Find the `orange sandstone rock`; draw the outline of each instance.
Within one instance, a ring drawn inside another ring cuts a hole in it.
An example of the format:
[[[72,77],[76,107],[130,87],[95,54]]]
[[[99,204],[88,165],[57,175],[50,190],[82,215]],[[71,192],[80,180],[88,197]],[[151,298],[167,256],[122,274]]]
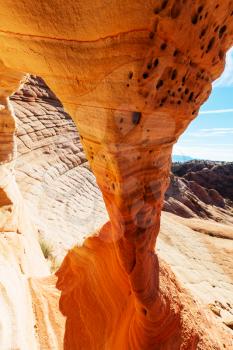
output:
[[[127,283],[120,288],[125,298],[129,289],[132,294],[132,304],[123,320],[123,326],[116,341],[122,348],[145,349],[175,349],[218,348],[200,332],[200,347],[195,336],[188,344],[182,333],[180,301],[177,301],[178,308],[173,309],[172,295],[159,287],[159,264],[154,249],[159,229],[161,207],[169,173],[171,149],[178,137],[197,114],[200,106],[210,94],[212,81],[218,77],[223,70],[225,52],[233,42],[233,4],[231,0],[217,1],[166,0],[156,1],[116,1],[78,2],[55,0],[48,2],[31,0],[19,2],[5,0],[0,2],[0,57],[6,67],[20,76],[21,72],[35,73],[43,77],[71,114],[79,129],[85,150],[105,200],[111,222],[111,245],[114,257],[109,258],[108,268],[97,268],[97,261],[92,260],[96,273],[91,275],[92,283],[100,275],[100,280],[108,278],[110,272],[115,282],[124,275]],[[72,322],[67,322],[67,334],[82,332],[83,337],[77,335],[74,343],[65,342],[68,349],[104,348],[106,343],[112,344],[110,338],[97,346],[93,337],[91,346],[86,332],[79,328],[78,316],[72,316]],[[89,329],[102,325],[101,330],[94,335],[99,339],[108,326],[112,330],[111,319],[104,323],[102,319],[93,323],[88,315],[100,312],[101,305],[93,309],[97,296],[86,294],[84,314],[89,323]],[[88,271],[90,254],[83,254],[80,248],[79,253],[84,262],[83,275]],[[97,258],[101,256],[99,250],[100,242],[94,248]],[[118,292],[110,290],[114,298],[118,299]],[[169,286],[171,277],[167,276],[165,285]],[[63,274],[61,269],[59,276],[61,285]],[[116,315],[120,304],[116,303],[115,311]],[[81,289],[77,288],[74,293],[81,293]],[[106,301],[102,299],[103,309]],[[102,244],[107,255],[107,248]],[[70,297],[70,301],[78,299]],[[101,286],[105,288],[105,281]],[[8,129],[13,132],[13,127]]]
[[[5,67],[0,58],[0,79],[1,83],[0,90],[0,116],[1,114],[0,123],[0,163],[10,161],[14,155],[15,149],[14,135],[15,129],[15,122],[14,118],[9,110],[9,107],[7,99],[18,87],[20,79],[24,76],[22,74],[15,72],[10,69]]]
[[[146,307],[136,300],[127,273],[119,264],[114,244],[110,240],[111,226],[109,222],[93,237],[87,239],[82,247],[75,248],[68,253],[60,269],[57,273],[58,277],[57,287],[63,292],[60,301],[60,308],[63,314],[67,317],[64,341],[64,349],[109,349],[113,350],[124,349],[133,349],[137,350],[146,349],[164,350],[225,349],[232,349],[232,344],[230,336],[226,336],[220,326],[214,323],[210,315],[193,301],[186,291],[179,285],[170,269],[164,262],[160,260],[157,278],[158,282],[157,297],[153,307]]]

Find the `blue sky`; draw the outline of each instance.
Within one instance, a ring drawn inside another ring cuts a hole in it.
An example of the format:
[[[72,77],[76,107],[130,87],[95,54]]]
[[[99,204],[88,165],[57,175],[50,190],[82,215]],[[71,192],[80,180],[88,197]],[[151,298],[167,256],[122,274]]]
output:
[[[225,70],[220,78],[214,82],[212,93],[208,100],[202,107],[197,118],[193,121],[174,147],[173,153],[184,156],[190,156],[194,158],[203,159],[218,160],[233,161],[233,48],[227,53]]]

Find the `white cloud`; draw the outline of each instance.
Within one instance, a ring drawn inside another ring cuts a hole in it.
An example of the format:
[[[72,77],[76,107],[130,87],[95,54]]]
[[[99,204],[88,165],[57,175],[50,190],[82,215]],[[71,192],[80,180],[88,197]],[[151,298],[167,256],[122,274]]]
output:
[[[189,136],[200,137],[204,137],[220,135],[233,135],[233,128],[208,128],[206,129],[201,129],[197,131],[188,133],[185,135]]]
[[[229,113],[233,112],[233,108],[228,108],[230,109],[222,109],[214,110],[200,111],[199,114],[216,114]]]
[[[189,156],[193,158],[200,159],[204,159],[220,161],[233,161],[233,144],[224,144],[220,145],[212,144],[207,144],[209,145],[203,147],[197,146],[192,146],[182,145],[178,143],[178,144],[174,145],[173,150],[173,154],[185,156]]]
[[[229,50],[226,55],[226,63],[224,72],[222,74],[219,79],[216,80],[213,85],[215,87],[226,87],[233,86],[233,48]]]

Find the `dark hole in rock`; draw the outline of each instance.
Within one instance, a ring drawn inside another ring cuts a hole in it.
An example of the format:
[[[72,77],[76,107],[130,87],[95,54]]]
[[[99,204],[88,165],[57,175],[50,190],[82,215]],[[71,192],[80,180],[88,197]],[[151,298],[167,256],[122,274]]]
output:
[[[215,42],[215,37],[212,37],[209,42],[207,47],[206,52],[207,53],[211,50]]]
[[[167,5],[169,0],[163,0],[161,7],[161,9],[165,9]]]
[[[131,70],[128,74],[128,78],[131,79],[132,79],[133,75],[133,72]]]
[[[174,58],[175,57],[178,55],[179,51],[180,50],[176,49],[173,54]]]
[[[189,101],[192,101],[193,99],[193,95],[194,95],[192,91],[189,96]]]
[[[171,76],[171,80],[174,80],[177,76],[177,71],[175,68],[172,72]]]
[[[152,39],[154,38],[154,33],[152,32],[149,33],[149,38]]]
[[[207,29],[205,28],[203,29],[202,30],[200,34],[200,38],[202,38],[205,34]]]
[[[147,79],[149,75],[147,75],[149,74],[145,72],[144,74],[143,72],[143,79]]]
[[[132,121],[134,125],[138,125],[140,121],[141,117],[141,112],[139,112],[135,111],[134,113],[133,111],[132,117]]]
[[[158,89],[163,86],[163,80],[160,79],[157,84],[156,87],[156,89]]]
[[[167,46],[166,42],[165,44],[164,42],[163,44],[161,44],[160,48],[162,49],[160,50],[165,50]]]
[[[192,24],[195,24],[193,25],[197,24],[198,20],[198,14],[194,14],[191,19]]]
[[[193,67],[197,67],[197,63],[196,63],[191,60],[190,62],[190,66]]]
[[[159,59],[157,57],[154,62],[154,67],[157,67],[159,63]]]
[[[221,38],[226,30],[227,28],[227,26],[225,25],[221,27],[219,31],[219,38]]]
[[[202,5],[198,7],[198,13],[201,13],[204,7]]]

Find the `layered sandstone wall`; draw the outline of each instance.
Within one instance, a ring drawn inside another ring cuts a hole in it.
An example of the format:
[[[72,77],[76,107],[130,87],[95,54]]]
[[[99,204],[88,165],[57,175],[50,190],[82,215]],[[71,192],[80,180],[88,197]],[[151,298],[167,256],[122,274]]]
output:
[[[84,237],[94,231],[108,220],[101,193],[97,187],[95,178],[90,169],[84,153],[76,127],[70,116],[65,112],[61,103],[51,91],[42,79],[35,76],[29,76],[23,86],[10,99],[15,116],[17,127],[16,135],[17,157],[15,164],[16,181],[30,212],[31,218],[38,228],[40,238],[48,243],[57,262],[61,262],[67,250],[76,244],[82,244]]]
[[[15,178],[14,163],[17,156],[17,151],[15,135],[16,127],[16,122],[13,111],[10,105],[8,98],[20,85],[20,79],[24,76],[20,73],[16,73],[10,69],[3,66],[1,61],[0,68],[1,85],[0,90],[0,189],[0,257],[1,261],[0,276],[0,322],[1,326],[0,343],[0,348],[5,350],[12,349],[37,349],[38,345],[38,341],[34,326],[35,322],[35,316],[33,311],[30,287],[29,278],[46,276],[50,273],[39,244],[37,231],[30,217],[30,211],[26,208],[24,200],[18,186]]]

